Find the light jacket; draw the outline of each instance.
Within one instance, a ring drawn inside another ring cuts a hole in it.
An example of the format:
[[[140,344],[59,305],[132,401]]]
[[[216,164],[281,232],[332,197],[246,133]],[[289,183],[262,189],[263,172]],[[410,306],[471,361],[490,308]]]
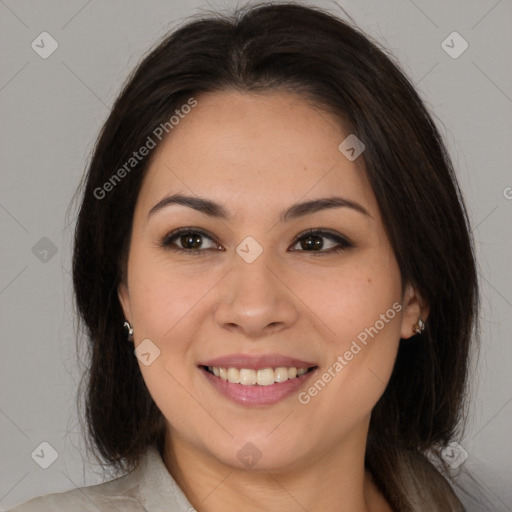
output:
[[[6,512],[176,512],[196,512],[166,467],[156,446],[149,446],[139,465],[128,474],[104,483],[78,488],[63,492],[50,494],[33,498],[14,507]],[[419,468],[411,466],[404,469],[406,474],[407,496],[414,512],[464,512],[464,509],[448,484],[440,491],[445,499],[450,497],[450,508],[442,510],[438,506],[439,493],[421,486],[414,475]],[[429,474],[425,476],[434,477]]]
[[[150,445],[140,463],[132,472],[108,482],[85,487],[78,488],[63,492],[50,494],[33,498],[11,509],[7,512],[155,512],[194,512],[194,509],[167,469],[157,448]]]

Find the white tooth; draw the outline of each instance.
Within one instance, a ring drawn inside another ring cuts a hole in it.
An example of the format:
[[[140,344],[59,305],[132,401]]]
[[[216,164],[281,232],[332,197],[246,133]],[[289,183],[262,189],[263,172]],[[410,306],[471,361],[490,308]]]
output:
[[[239,383],[240,381],[239,370],[236,368],[228,368],[227,373],[227,380],[232,383]]]
[[[308,368],[284,367],[278,367],[274,369],[270,368],[266,368],[258,370],[246,369],[215,367],[209,367],[212,370],[214,375],[232,383],[239,383],[245,385],[254,385],[256,384],[264,386],[270,385],[276,382],[284,382],[289,379],[292,379],[307,373]]]
[[[256,384],[257,380],[256,371],[252,369],[241,369],[239,373],[240,383],[240,384],[245,385],[252,385]]]
[[[277,367],[275,370],[275,376],[274,378],[275,382],[283,382],[287,380],[288,380],[288,368],[286,367]]]
[[[257,384],[259,385],[266,386],[274,384],[274,370],[271,368],[264,368],[266,369],[261,369],[257,371]]]

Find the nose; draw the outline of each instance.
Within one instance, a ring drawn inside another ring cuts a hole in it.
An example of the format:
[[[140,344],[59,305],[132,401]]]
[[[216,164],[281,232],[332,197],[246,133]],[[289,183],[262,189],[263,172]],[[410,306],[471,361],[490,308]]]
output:
[[[232,269],[222,282],[215,314],[215,320],[218,326],[234,332],[238,331],[246,337],[251,338],[257,338],[289,328],[297,321],[299,316],[298,299],[294,294],[289,284],[284,282],[276,265],[272,265],[271,258],[266,258],[266,250],[253,263],[248,263],[237,255],[234,262]]]

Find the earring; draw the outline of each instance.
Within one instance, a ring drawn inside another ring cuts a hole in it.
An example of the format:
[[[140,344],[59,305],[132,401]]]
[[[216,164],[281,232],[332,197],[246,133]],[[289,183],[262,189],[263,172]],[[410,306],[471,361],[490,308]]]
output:
[[[416,334],[420,334],[424,331],[425,327],[425,324],[421,318],[421,316],[418,320],[417,324],[413,326],[413,332]]]
[[[127,339],[129,342],[133,342],[133,328],[129,322],[125,321],[123,325],[127,332]]]

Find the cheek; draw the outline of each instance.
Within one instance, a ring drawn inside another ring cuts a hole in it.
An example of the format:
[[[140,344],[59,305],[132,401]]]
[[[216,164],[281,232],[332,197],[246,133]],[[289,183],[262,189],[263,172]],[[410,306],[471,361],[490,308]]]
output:
[[[354,265],[338,273],[337,278],[323,281],[321,289],[306,280],[302,282],[302,289],[297,293],[310,298],[307,304],[322,321],[317,325],[321,326],[325,341],[322,370],[315,385],[303,397],[303,404],[314,399],[320,409],[334,403],[341,405],[340,414],[346,415],[348,407],[357,417],[367,415],[384,391],[392,371],[399,343],[402,315],[400,271],[393,259],[384,264]]]
[[[195,338],[201,315],[204,315],[202,297],[215,284],[216,280],[204,273],[194,275],[169,266],[169,263],[153,256],[151,261],[141,253],[133,253],[132,272],[130,276],[130,292],[134,322],[137,327],[135,339],[137,346],[144,339],[150,339],[158,349],[159,355],[148,367],[139,361],[139,366],[146,385],[154,401],[165,417],[179,432],[192,432],[197,424],[208,420],[193,406],[184,408],[184,404],[191,404],[191,397],[190,393],[193,388],[191,378],[192,354],[190,349]]]
[[[182,337],[174,334],[196,323],[194,321],[202,307],[203,299],[208,291],[213,289],[219,278],[215,272],[206,272],[192,268],[177,267],[164,258],[142,252],[133,254],[132,265],[132,273],[130,277],[130,294],[133,307],[134,320],[142,331],[144,336],[161,342],[175,340],[178,344]]]
[[[346,266],[328,274],[303,276],[294,281],[293,290],[302,299],[307,308],[315,314],[326,340],[339,345],[341,350],[347,341],[354,339],[361,333],[377,324],[377,330],[399,333],[400,319],[401,284],[398,266],[392,261],[388,265],[374,264],[369,260]]]

